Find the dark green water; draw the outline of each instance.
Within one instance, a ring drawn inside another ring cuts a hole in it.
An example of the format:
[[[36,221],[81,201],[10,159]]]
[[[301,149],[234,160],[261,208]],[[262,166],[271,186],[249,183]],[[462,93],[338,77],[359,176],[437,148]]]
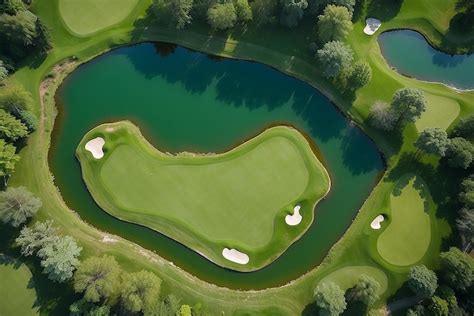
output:
[[[450,55],[439,51],[432,47],[420,33],[409,30],[399,30],[381,33],[378,38],[383,54],[389,65],[395,68],[399,72],[408,76],[423,80],[435,82],[440,82],[452,87],[460,89],[474,89],[474,54],[466,55]]]
[[[93,60],[70,75],[58,93],[57,98],[61,114],[55,128],[54,145],[50,154],[50,163],[58,185],[67,204],[88,222],[102,230],[119,235],[152,250],[203,280],[233,288],[254,289],[280,285],[296,278],[319,264],[329,249],[341,236],[348,227],[371,190],[383,166],[381,157],[372,141],[356,127],[350,124],[323,95],[309,85],[258,63],[213,58],[179,47],[146,43],[115,50]],[[82,181],[79,164],[74,155],[76,147],[85,133],[97,124],[128,118],[138,124],[149,140],[161,150],[171,151],[223,152],[271,125],[281,123],[293,125],[303,131],[318,145],[332,178],[332,193],[315,209],[315,221],[306,234],[271,265],[257,272],[239,273],[218,267],[180,244],[151,230],[114,219],[96,206]]]

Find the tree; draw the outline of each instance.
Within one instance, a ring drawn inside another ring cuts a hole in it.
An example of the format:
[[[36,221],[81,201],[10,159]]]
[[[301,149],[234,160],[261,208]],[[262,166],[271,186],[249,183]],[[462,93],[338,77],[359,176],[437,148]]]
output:
[[[12,115],[8,113],[1,109],[0,110],[0,137],[10,139],[8,140],[15,141],[21,138],[27,136],[28,132],[27,128],[21,121],[17,119]]]
[[[348,296],[350,300],[354,301],[358,301],[362,302],[368,306],[374,304],[379,298],[380,284],[373,278],[364,274],[362,274],[359,278],[356,284],[353,288],[349,290]]]
[[[344,296],[344,291],[335,284],[331,282],[320,284],[316,289],[314,293],[316,304],[321,310],[320,314],[324,316],[336,316],[341,314],[346,308],[346,302]]]
[[[8,75],[8,71],[6,67],[4,65],[2,60],[0,60],[0,84],[2,84],[3,80],[5,80],[6,79]]]
[[[162,19],[172,25],[178,29],[182,29],[191,22],[192,18],[190,13],[193,6],[193,0],[154,0],[152,8],[154,12],[158,19]]]
[[[4,0],[0,5],[0,13],[6,13],[10,15],[13,15],[20,11],[26,10],[24,3],[20,0]]]
[[[451,247],[448,252],[444,252],[440,254],[441,264],[440,268],[442,277],[445,282],[453,289],[462,291],[466,290],[473,285],[474,279],[474,259],[468,254],[464,253],[457,248]]]
[[[27,46],[33,44],[34,39],[37,34],[36,31],[36,22],[37,18],[34,14],[26,10],[22,10],[13,15],[4,14],[0,15],[0,33],[3,38],[9,43],[16,45]]]
[[[120,281],[121,269],[114,257],[105,255],[101,257],[90,257],[82,262],[74,274],[73,284],[75,292],[84,292],[84,299],[89,302],[94,303],[100,302],[109,305],[113,305],[120,294]]]
[[[38,252],[38,256],[42,258],[41,265],[44,269],[44,273],[48,274],[48,279],[61,283],[71,278],[75,269],[79,265],[80,261],[77,259],[82,249],[71,236],[65,236],[63,237],[56,237],[50,242],[45,244]]]
[[[7,144],[4,139],[0,139],[0,177],[3,177],[5,187],[7,183],[7,179],[13,171],[16,163],[20,158],[16,153],[16,149],[13,145]]]
[[[110,315],[110,306],[105,305],[101,306],[98,306],[82,298],[82,299],[79,300],[70,305],[70,308],[69,308],[71,316],[106,316]]]
[[[12,187],[3,192],[0,193],[0,217],[3,222],[9,224],[14,227],[18,227],[24,223],[30,218],[35,215],[42,205],[41,200],[36,197],[24,187],[18,187],[16,188]]]
[[[43,222],[37,222],[31,227],[23,227],[19,235],[15,240],[17,244],[21,247],[21,254],[25,256],[30,256],[36,253],[39,249],[43,248],[46,244],[52,242],[57,235],[57,228],[53,225],[53,221],[47,221]]]
[[[256,0],[250,3],[252,9],[254,21],[259,26],[269,24],[275,24],[277,20],[277,16],[278,0]]]
[[[24,90],[21,86],[13,85],[7,85],[1,89],[0,94],[0,108],[8,112],[13,113],[17,113],[22,110],[26,110],[30,107],[33,102],[30,94]]]
[[[429,154],[435,155],[440,157],[444,157],[446,153],[448,147],[449,141],[447,134],[443,129],[437,128],[427,128],[421,132],[416,141],[415,146],[419,149]]]
[[[408,285],[411,290],[418,295],[425,297],[431,297],[435,292],[438,286],[436,274],[423,265],[419,265],[411,268],[409,274]]]
[[[348,83],[349,89],[354,90],[358,89],[364,86],[371,80],[372,76],[372,71],[370,66],[367,62],[357,61],[352,68],[348,78]]]
[[[291,28],[296,27],[302,18],[304,14],[304,10],[309,6],[307,0],[280,0],[281,8],[280,23],[284,26]]]
[[[461,191],[459,195],[459,198],[466,208],[473,209],[474,209],[474,174],[471,174],[471,175],[464,179],[461,184]]]
[[[407,124],[405,123],[413,122],[420,117],[422,113],[426,110],[426,100],[424,94],[421,90],[412,88],[402,88],[395,92],[392,101],[391,105],[398,117],[396,124],[397,126]]]
[[[353,26],[351,20],[352,14],[347,8],[342,6],[329,5],[324,9],[324,13],[318,17],[318,37],[322,43],[326,43],[332,41],[343,41],[349,32],[352,30]]]
[[[376,128],[381,130],[390,131],[394,129],[396,120],[397,120],[397,116],[395,112],[390,108],[389,104],[381,101],[376,101],[370,108],[369,116],[369,120],[370,124]]]
[[[320,0],[320,5],[323,7],[325,7],[330,4],[339,6],[343,6],[347,8],[348,10],[352,12],[354,8],[356,0]]]
[[[182,305],[179,311],[179,315],[177,316],[191,316],[192,314],[192,310],[190,306],[188,305]]]
[[[458,230],[463,238],[465,244],[464,249],[467,253],[470,251],[472,246],[474,243],[474,210],[470,210],[465,208],[460,211],[459,217],[456,221],[456,226]]]
[[[236,11],[233,2],[228,2],[226,3],[219,3],[215,4],[209,8],[207,16],[208,22],[212,28],[219,30],[223,30],[228,29],[234,26],[237,19]]]
[[[474,115],[470,115],[470,116],[464,118],[459,121],[450,134],[453,136],[458,137],[462,137],[468,139],[474,139]]]
[[[29,132],[32,132],[36,130],[38,126],[38,118],[34,114],[27,110],[19,110],[18,113],[18,117],[27,128]]]
[[[141,311],[146,314],[156,309],[158,303],[157,298],[159,297],[161,286],[161,280],[153,273],[146,271],[141,271],[139,272],[126,274],[123,279],[121,299],[126,309],[131,312],[139,312]]]
[[[252,21],[253,17],[252,10],[248,2],[248,0],[235,0],[234,3],[235,11],[236,9],[237,20],[243,23],[246,23]]]
[[[460,137],[456,137],[451,139],[446,152],[446,155],[448,159],[448,164],[453,167],[467,169],[472,163],[474,159],[474,145],[465,139]]]
[[[349,68],[352,61],[352,51],[349,47],[338,41],[333,41],[325,44],[323,48],[317,51],[317,57],[322,67],[323,75],[327,78],[335,78],[342,72]]]
[[[449,314],[449,310],[448,303],[443,299],[437,296],[434,296],[431,301],[431,303],[429,307],[429,310],[436,316],[448,316]]]
[[[181,304],[179,299],[173,295],[171,294],[167,296],[167,297],[160,301],[157,307],[156,315],[165,316],[176,316],[180,309]]]

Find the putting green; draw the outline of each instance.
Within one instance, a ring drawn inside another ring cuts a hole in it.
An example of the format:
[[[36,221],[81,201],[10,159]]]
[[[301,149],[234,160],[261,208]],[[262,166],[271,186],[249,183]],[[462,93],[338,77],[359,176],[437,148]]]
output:
[[[137,127],[127,121],[98,126],[85,135],[77,150],[77,155],[81,164],[84,179],[95,200],[104,210],[121,219],[149,227],[167,235],[195,250],[218,264],[243,270],[253,270],[262,267],[275,259],[308,228],[312,221],[314,205],[329,191],[330,179],[325,169],[315,156],[305,138],[295,129],[287,127],[275,127],[268,130],[230,151],[222,154],[199,155],[188,153],[172,155],[158,151],[142,137]],[[223,248],[234,248],[250,256],[250,261],[245,267],[222,258]],[[85,145],[98,137],[105,139],[103,158],[96,159]],[[285,216],[292,213],[295,205],[300,205],[303,218],[300,224],[291,227],[285,223]]]
[[[379,295],[383,294],[386,290],[388,285],[388,280],[386,274],[381,270],[377,268],[370,266],[348,266],[337,270],[331,273],[322,279],[319,283],[332,282],[338,285],[341,289],[346,290],[353,287],[356,283],[360,276],[364,274],[373,278],[380,284]]]
[[[414,264],[422,259],[429,247],[431,239],[431,224],[429,211],[431,212],[429,192],[423,180],[419,177],[411,175],[405,175],[397,182],[393,191],[390,197],[390,222],[388,226],[381,234],[377,241],[377,249],[382,258],[393,265],[402,266],[406,266]]]
[[[0,278],[1,282],[0,291],[0,315],[20,315],[24,316],[35,315],[39,315],[38,310],[34,306],[36,299],[36,290],[31,286],[30,282],[32,275],[27,266],[13,259],[2,254],[0,254]]]
[[[436,127],[441,128],[447,130],[451,123],[456,119],[460,112],[460,106],[455,100],[448,98],[440,96],[430,94],[426,94],[427,104],[427,109],[415,123],[416,128],[420,132],[427,128],[432,128]]]
[[[82,36],[86,36],[118,23],[125,19],[133,10],[137,4],[139,0],[59,0],[59,8],[60,14],[64,22],[68,29],[77,35]]]

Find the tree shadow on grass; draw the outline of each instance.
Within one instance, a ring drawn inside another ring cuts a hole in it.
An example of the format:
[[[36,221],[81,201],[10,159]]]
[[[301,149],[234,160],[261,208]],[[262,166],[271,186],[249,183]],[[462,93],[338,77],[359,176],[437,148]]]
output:
[[[403,0],[369,0],[367,11],[367,17],[371,17],[376,18],[382,21],[388,21],[394,18],[399,12],[402,6]]]

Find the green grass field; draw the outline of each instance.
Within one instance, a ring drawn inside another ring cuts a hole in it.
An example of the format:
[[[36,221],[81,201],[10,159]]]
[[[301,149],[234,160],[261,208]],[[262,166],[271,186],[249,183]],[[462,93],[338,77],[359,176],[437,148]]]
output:
[[[32,275],[27,266],[16,260],[0,253],[0,316],[19,315],[24,316],[37,315],[39,314],[38,309],[35,305],[36,299],[36,291],[31,283]]]
[[[59,6],[60,14],[65,24],[75,35],[82,36],[87,36],[118,23],[125,19],[129,15],[130,15],[137,4],[139,0],[59,0]]]
[[[53,96],[65,73],[58,75],[49,86],[47,95],[41,100],[38,92],[40,84],[56,65],[71,56],[78,56],[77,65],[113,47],[142,40],[158,40],[171,42],[207,53],[262,62],[307,82],[320,90],[372,137],[387,159],[387,175],[397,172],[421,171],[432,166],[419,161],[405,159],[413,149],[413,142],[418,134],[417,126],[408,125],[399,141],[371,128],[367,123],[369,106],[377,99],[389,102],[396,89],[406,86],[421,89],[428,95],[443,98],[460,107],[454,122],[474,111],[473,92],[459,93],[441,85],[423,82],[399,74],[387,65],[377,43],[377,34],[383,31],[399,28],[412,28],[423,33],[433,44],[445,49],[464,51],[473,37],[468,34],[454,34],[448,31],[449,19],[455,14],[454,1],[436,0],[405,0],[400,8],[392,10],[382,6],[369,13],[373,3],[386,1],[368,0],[347,41],[354,51],[355,58],[369,62],[374,75],[370,83],[358,91],[354,100],[343,96],[337,87],[323,79],[313,57],[307,48],[310,41],[314,41],[314,18],[308,17],[297,29],[249,27],[244,33],[238,31],[227,34],[209,32],[208,28],[195,23],[181,32],[148,23],[146,19],[140,21],[151,1],[140,1],[135,10],[118,24],[99,30],[88,39],[80,38],[69,28],[65,28],[58,9],[60,0],[47,1],[33,1],[33,9],[50,29],[54,47],[39,67],[22,67],[7,80],[23,85],[34,97],[36,111],[40,117],[40,125],[21,152],[21,159],[10,182],[12,186],[24,185],[42,199],[44,206],[37,216],[38,220],[53,219],[63,232],[76,238],[83,249],[83,257],[106,254],[114,255],[124,268],[129,271],[148,269],[163,278],[163,292],[172,292],[190,304],[200,303],[214,313],[230,315],[237,311],[252,315],[299,315],[314,299],[312,294],[316,284],[335,271],[335,267],[358,266],[371,266],[384,272],[387,277],[387,289],[376,306],[381,306],[405,282],[409,266],[403,267],[392,265],[383,260],[377,250],[377,240],[381,233],[370,229],[370,223],[381,209],[387,209],[392,191],[399,177],[387,176],[377,184],[361,208],[356,219],[338,243],[334,245],[321,265],[285,286],[249,292],[219,287],[199,279],[164,259],[159,255],[117,236],[115,244],[102,242],[105,234],[82,220],[67,206],[56,187],[48,165],[48,152],[57,109]],[[431,245],[419,262],[431,268],[436,267],[442,236],[449,233],[446,222],[443,227],[431,230]],[[436,203],[443,200],[444,187],[442,183],[446,176],[433,168],[433,173],[422,174]],[[371,37],[362,34],[365,17],[378,16],[387,11],[391,14],[379,32]],[[446,122],[453,120],[452,108],[436,107],[430,105],[422,118],[447,117]],[[44,303],[43,308],[55,311],[52,304]],[[9,302],[0,296],[0,305]],[[442,216],[436,208],[436,221]],[[87,12],[91,17],[97,12]]]
[[[407,266],[415,264],[423,258],[430,245],[431,237],[431,228],[430,215],[432,211],[431,199],[427,190],[427,186],[421,178],[408,175],[401,178],[395,186],[395,188],[390,197],[390,216],[388,227],[381,233],[377,243],[377,250],[383,259],[394,265],[401,266]]]
[[[328,173],[313,153],[307,141],[297,130],[287,127],[276,127],[269,129],[234,149],[222,154],[197,155],[186,153],[175,156],[158,151],[141,136],[139,129],[129,122],[100,125],[85,135],[77,150],[85,181],[94,198],[105,210],[118,218],[152,228],[175,239],[210,258],[219,264],[229,267],[239,266],[222,259],[222,248],[235,248],[250,255],[250,263],[238,270],[250,270],[260,268],[283,252],[312,222],[314,205],[329,192],[330,182]],[[105,141],[104,150],[106,155],[101,159],[94,159],[91,153],[85,149],[85,143],[96,137],[102,137]],[[306,220],[296,226],[288,226],[284,221],[285,216],[292,213],[295,205],[301,205],[300,212]]]

